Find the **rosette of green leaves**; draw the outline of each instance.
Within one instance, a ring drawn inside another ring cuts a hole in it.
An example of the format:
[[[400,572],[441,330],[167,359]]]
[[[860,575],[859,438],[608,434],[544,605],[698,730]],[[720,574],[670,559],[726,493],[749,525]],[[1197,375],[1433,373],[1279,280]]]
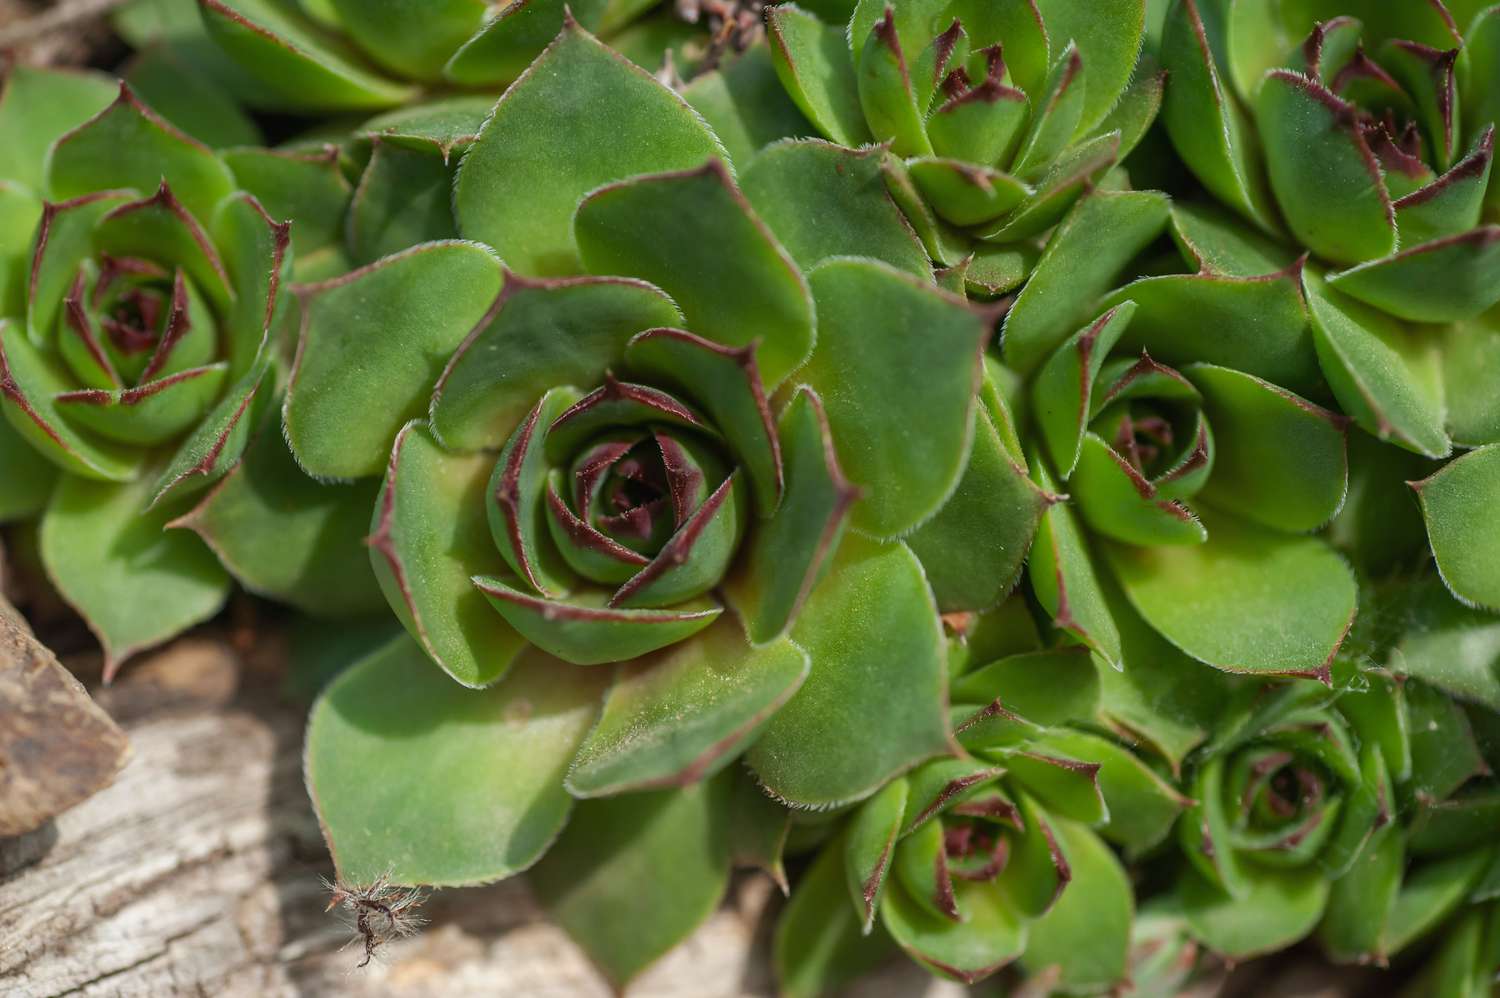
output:
[[[309,735],[309,784],[343,877],[445,885],[492,880],[530,868],[567,829],[532,877],[555,914],[617,982],[627,980],[699,922],[722,892],[729,863],[722,770],[742,752],[763,788],[750,798],[821,809],[868,797],[896,774],[950,749],[940,611],[995,605],[1013,585],[1046,496],[1027,478],[1004,400],[981,354],[995,317],[936,287],[928,264],[863,154],[818,143],[787,143],[732,177],[713,133],[678,95],[571,23],[500,100],[464,153],[452,185],[452,215],[462,239],[420,242],[340,277],[300,288],[304,323],[282,423],[299,464],[317,477],[381,482],[371,514],[371,558],[410,637],[343,674],[314,709]],[[810,178],[787,205],[758,168]],[[861,224],[835,228],[808,225],[838,205]],[[487,763],[469,764],[480,741]]]
[[[775,957],[786,994],[824,994],[868,967],[895,944],[935,974],[974,984],[1017,960],[1028,974],[1048,974],[1061,991],[1086,994],[1118,985],[1127,975],[1135,903],[1127,874],[1107,841],[1139,856],[1164,841],[1188,800],[1104,727],[1099,665],[1086,647],[1075,644],[1044,646],[1023,598],[989,614],[969,615],[950,655],[953,731],[962,753],[921,765],[854,809],[797,886],[778,928]]]
[[[1162,97],[1162,76],[1139,62],[1146,17],[1144,2],[1073,3],[1068,0],[860,0],[846,26],[828,25],[792,4],[771,9],[767,22],[777,71],[795,102],[823,135],[843,145],[883,142],[891,152],[884,165],[888,182],[934,260],[952,266],[973,254],[966,279],[972,292],[992,295],[1020,286],[1036,257],[1033,241],[1058,222],[1077,198],[1136,144],[1154,118]]]
[[[251,0],[198,0],[206,33],[252,82],[241,88],[243,99],[257,107],[309,114],[389,108],[411,102],[434,89],[481,89],[493,92],[517,78],[569,18],[605,37],[616,34],[658,2],[654,0],[522,0],[498,5],[482,0]]]
[[[164,524],[235,465],[273,389],[264,387],[272,354],[267,342],[288,257],[288,224],[275,222],[252,196],[237,190],[232,173],[218,157],[156,116],[123,85],[100,78],[14,68],[0,94],[0,144],[6,148],[3,176],[5,321],[0,324],[0,387],[3,391],[3,513],[8,519],[39,515],[42,564],[64,597],[82,613],[105,647],[107,676],[131,652],[158,642],[217,611],[227,593],[230,579],[206,546],[184,532],[162,533]]]
[[[1209,250],[1205,264],[1227,274],[1254,276],[1305,252],[1311,257],[1304,279],[1319,361],[1340,407],[1369,433],[1426,456],[1444,457],[1455,443],[1467,446],[1493,441],[1494,407],[1482,392],[1445,413],[1443,382],[1449,370],[1431,323],[1474,323],[1500,300],[1500,238],[1491,176],[1500,12],[1468,3],[1457,16],[1440,3],[1228,3],[1182,0],[1168,15],[1161,57],[1172,73],[1161,117],[1183,162],[1233,216],[1203,208],[1187,209],[1179,223],[1183,237]],[[1461,383],[1482,351],[1483,333],[1455,338],[1452,370]]]

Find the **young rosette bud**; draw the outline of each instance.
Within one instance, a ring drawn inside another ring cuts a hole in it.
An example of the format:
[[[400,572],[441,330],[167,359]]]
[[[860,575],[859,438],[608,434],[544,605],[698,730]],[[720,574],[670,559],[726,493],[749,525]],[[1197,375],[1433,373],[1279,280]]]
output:
[[[776,814],[771,797],[810,811],[860,801],[912,766],[951,751],[941,611],[994,605],[1012,586],[1046,497],[1026,477],[1007,415],[982,359],[996,316],[936,287],[924,260],[920,277],[876,258],[844,256],[866,234],[872,252],[910,238],[879,187],[843,187],[836,171],[824,187],[875,209],[862,232],[817,232],[797,218],[766,222],[723,162],[714,132],[676,94],[572,24],[499,101],[466,151],[452,188],[457,230],[477,240],[425,241],[332,280],[302,288],[303,328],[282,422],[299,464],[321,478],[382,480],[370,518],[370,557],[409,635],[340,675],[312,711],[307,778],[344,883],[446,884],[493,880],[528,869],[546,905],[618,984],[628,980],[707,916],[729,875],[728,766],[742,754],[763,788],[751,797]],[[980,570],[954,572],[982,554]]]
[[[1004,646],[1010,652],[990,662],[957,654],[952,685],[954,735],[964,754],[924,763],[855,808],[797,886],[778,929],[775,954],[784,994],[828,994],[895,944],[936,974],[967,983],[979,982],[1018,959],[1027,973],[1045,975],[1067,993],[1092,993],[1120,985],[1127,973],[1134,907],[1130,882],[1107,839],[1137,854],[1164,841],[1187,801],[1121,743],[1087,728],[1100,718],[1101,686],[1097,663],[1080,645],[1043,648],[1022,599],[990,614],[968,617],[966,641],[976,651]]]
[[[186,531],[162,533],[165,522],[186,509],[186,499],[234,468],[260,413],[270,410],[271,391],[262,387],[271,358],[268,337],[289,252],[289,224],[274,222],[211,151],[164,123],[123,85],[92,77],[14,69],[0,95],[0,142],[8,151],[2,198],[8,231],[18,236],[0,259],[11,318],[0,323],[0,403],[5,419],[0,512],[12,518],[40,514],[40,559],[62,595],[82,613],[105,647],[107,676],[131,652],[158,642],[217,611],[230,581],[210,550]]]
[[[1197,247],[1204,268],[1228,275],[1257,276],[1278,269],[1300,253],[1311,255],[1303,279],[1320,363],[1340,407],[1370,434],[1431,457],[1447,455],[1452,431],[1466,430],[1462,417],[1445,427],[1445,401],[1423,343],[1432,335],[1418,324],[1474,320],[1500,301],[1500,230],[1491,175],[1500,69],[1493,53],[1500,42],[1500,10],[1432,2],[1393,5],[1372,0],[1278,8],[1266,2],[1231,6],[1216,0],[1181,0],[1167,16],[1161,55],[1170,73],[1162,118],[1181,159],[1229,213],[1209,206],[1183,205],[1173,214],[1179,241]],[[1473,346],[1458,346],[1455,353],[1473,357]]]
[[[792,98],[822,135],[843,145],[883,142],[890,150],[883,167],[892,193],[907,214],[932,258],[948,266],[968,260],[965,279],[972,293],[994,295],[1021,285],[1037,255],[1031,241],[1056,224],[1083,192],[1136,145],[1155,117],[1162,98],[1162,75],[1139,58],[1146,21],[1145,5],[1137,2],[1043,2],[1014,0],[992,3],[864,0],[856,5],[847,26],[826,24],[791,3],[770,10],[768,28],[777,72]]]
[[[208,36],[250,79],[237,87],[242,97],[256,107],[307,114],[374,110],[408,104],[433,87],[497,90],[515,79],[557,33],[566,19],[607,36],[618,32],[656,4],[654,0],[531,0],[497,5],[486,0],[334,0],[317,4],[266,0],[197,0]],[[688,25],[678,23],[677,36],[688,32]]]

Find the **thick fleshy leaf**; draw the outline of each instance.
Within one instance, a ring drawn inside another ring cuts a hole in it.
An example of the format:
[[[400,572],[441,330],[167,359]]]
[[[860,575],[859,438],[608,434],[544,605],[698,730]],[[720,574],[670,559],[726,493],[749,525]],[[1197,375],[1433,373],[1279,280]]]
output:
[[[456,166],[446,161],[433,149],[415,149],[385,141],[378,136],[371,139],[371,155],[348,205],[346,228],[348,254],[353,265],[364,265],[419,243],[455,238],[457,234],[452,207],[452,184]]]
[[[1401,318],[1419,322],[1447,322],[1473,318],[1500,302],[1500,226],[1487,225],[1464,233],[1439,239],[1330,275],[1329,284],[1339,290]]]
[[[1156,486],[1146,480],[1131,463],[1100,436],[1091,431],[1084,435],[1078,462],[1069,481],[1073,502],[1085,523],[1099,534],[1128,543],[1143,545],[1200,543],[1205,536],[1203,526],[1187,507],[1170,497],[1163,497]]]
[[[646,329],[680,323],[680,312],[661,291],[643,282],[620,278],[533,280],[507,272],[500,295],[453,354],[433,392],[430,413],[435,434],[449,446],[465,450],[500,446],[546,390],[563,384],[591,390],[602,381],[606,372],[622,362],[629,338]]]
[[[844,28],[835,24],[827,24],[793,4],[783,4],[771,8],[767,15],[767,32],[776,72],[785,88],[805,116],[828,138],[842,146],[857,146],[869,141],[871,137],[860,102],[857,78]]]
[[[899,156],[931,155],[931,151],[908,65],[896,28],[894,10],[887,5],[884,16],[872,26],[861,49],[855,52],[858,91],[866,125],[878,143],[888,143],[893,153]],[[859,18],[851,22],[851,31],[860,32]]]
[[[1138,63],[1129,87],[1121,94],[1118,102],[1094,131],[1095,136],[1119,131],[1120,143],[1117,155],[1122,161],[1138,146],[1158,117],[1164,97],[1167,72],[1158,67],[1158,63],[1148,56]]]
[[[944,705],[945,661],[941,626],[918,561],[903,544],[880,545],[852,535],[844,539],[826,578],[813,590],[790,635],[811,656],[811,673],[799,693],[774,716],[746,758],[768,792],[795,806],[823,808],[864,798],[893,776],[920,761],[949,751]]]
[[[1101,719],[1164,758],[1174,774],[1178,773],[1187,754],[1203,742],[1221,714],[1233,680],[1224,673],[1205,668],[1164,639],[1134,609],[1114,581],[1107,574],[1102,580],[1107,607],[1121,635],[1122,669],[1099,669],[1102,694],[1100,712]]]
[[[798,882],[789,903],[776,922],[773,955],[779,985],[787,998],[819,998],[877,965],[894,951],[889,936],[883,931],[864,936],[856,908],[851,905],[846,886],[843,840],[839,839],[823,849]]]
[[[979,228],[975,234],[981,240],[991,243],[1011,243],[1040,236],[1062,220],[1073,206],[1117,160],[1120,138],[1117,132],[1086,140],[1067,149],[1040,174],[1027,178],[1035,183],[1036,192],[1012,212],[994,223]]]
[[[578,401],[578,393],[567,386],[547,391],[505,444],[495,464],[486,493],[488,519],[495,544],[512,572],[539,593],[553,597],[563,595],[575,580],[562,554],[546,540],[548,528],[546,509],[549,471],[543,447],[546,431],[559,413]]]
[[[964,302],[874,260],[837,260],[820,265],[810,277],[819,323],[817,349],[800,377],[817,390],[825,404],[839,460],[852,482],[868,491],[852,513],[852,525],[881,537],[899,536],[935,514],[958,484],[971,450],[973,414],[981,375],[981,349],[991,330],[985,316]],[[923,357],[920,376],[913,377],[913,354]]]
[[[59,394],[51,400],[65,420],[108,440],[144,447],[153,447],[167,443],[193,426],[210,407],[223,388],[227,375],[227,363],[189,369],[154,380],[137,388],[107,391],[87,390]]]
[[[580,266],[570,221],[581,197],[602,185],[641,173],[694,168],[723,151],[715,136],[682,99],[572,22],[568,22],[553,43],[505,93],[464,158],[454,189],[454,206],[461,234],[493,246],[512,268],[528,276],[578,273]]]
[[[1105,601],[1084,537],[1072,511],[1065,503],[1057,503],[1044,511],[1028,564],[1028,577],[1039,602],[1058,627],[1069,632],[1102,656],[1113,667],[1120,668],[1120,637]],[[1055,494],[1056,484],[1040,455],[1034,455],[1030,463],[1034,480],[1045,493]]]
[[[1087,134],[1100,124],[1115,106],[1131,79],[1140,52],[1146,24],[1147,0],[1117,0],[1111,3],[1082,7],[1067,0],[1037,0],[1036,7],[1040,12],[1049,38],[1055,42],[1070,39],[1078,46],[1087,69],[1087,86],[1077,134]]]
[[[1494,134],[1492,126],[1483,133],[1474,150],[1444,175],[1395,202],[1401,245],[1410,246],[1429,240],[1458,235],[1481,224],[1484,196],[1489,184],[1494,150]]]
[[[1048,457],[1064,479],[1072,474],[1079,458],[1085,431],[1095,411],[1093,391],[1103,364],[1126,329],[1135,312],[1135,304],[1127,300],[1112,308],[1078,331],[1052,354],[1038,374],[1031,394],[1033,410]]]
[[[1234,897],[1222,892],[1195,872],[1188,870],[1178,886],[1178,898],[1191,933],[1217,953],[1236,960],[1280,950],[1308,935],[1321,917],[1329,892],[1329,882],[1304,870],[1259,869],[1249,881],[1250,889],[1244,896]]]
[[[1276,232],[1277,226],[1263,167],[1257,154],[1251,123],[1227,89],[1215,49],[1223,37],[1224,21],[1221,3],[1181,0],[1167,16],[1161,43],[1161,56],[1170,81],[1164,100],[1161,118],[1177,152],[1209,192],[1266,232]]]
[[[1203,412],[1213,429],[1215,457],[1212,473],[1198,496],[1214,505],[1274,528],[1294,533],[1309,532],[1327,523],[1340,508],[1346,495],[1348,464],[1345,447],[1345,419],[1259,378],[1228,368],[1196,363],[1182,372],[1203,394]]]
[[[563,826],[572,803],[561,783],[567,764],[595,716],[605,677],[560,663],[533,649],[524,654],[504,684],[482,691],[465,689],[431,666],[421,647],[405,634],[342,672],[325,690],[313,708],[307,733],[306,770],[308,788],[342,881],[364,885],[384,876],[400,884],[463,885],[489,882],[529,868],[547,850]]]
[[[1500,393],[1487,391],[1488,386],[1500,383],[1500,325],[1500,315],[1493,311],[1475,320],[1456,324],[1449,328],[1442,350],[1442,379],[1445,387],[1447,427],[1455,442],[1470,446],[1500,442]]]
[[[1070,42],[1053,63],[1043,89],[1036,94],[1027,131],[1009,169],[1024,178],[1038,175],[1052,163],[1080,129],[1084,108],[1086,65],[1075,44]]]
[[[600,719],[577,753],[565,784],[575,797],[596,797],[631,791],[687,785],[718,773],[754,738],[768,718],[797,691],[808,672],[808,655],[786,638],[758,647],[750,646],[736,622],[722,618],[701,633],[663,651],[622,664],[606,699]]]
[[[860,915],[863,932],[868,934],[873,926],[902,825],[908,798],[908,784],[903,778],[892,782],[858,809],[849,825],[843,848],[845,871],[851,899]]]
[[[1354,263],[1385,256],[1398,248],[1395,212],[1376,159],[1356,125],[1354,108],[1319,84],[1291,71],[1275,70],[1262,82],[1256,102],[1256,116],[1265,149],[1270,183],[1291,232],[1317,255],[1335,262]]]
[[[770,642],[785,631],[795,619],[829,557],[838,547],[849,509],[859,495],[842,474],[819,398],[811,389],[801,389],[782,413],[777,432],[784,470],[785,492],[775,515],[754,525],[744,544],[740,571],[728,581],[728,595],[743,619],[747,634],[754,643]]]
[[[1202,273],[1239,277],[1256,277],[1284,271],[1294,263],[1298,255],[1295,250],[1242,223],[1238,218],[1213,204],[1176,201],[1171,206],[1171,234],[1179,249],[1187,266]]]
[[[1408,713],[1411,753],[1411,775],[1404,789],[1416,800],[1444,801],[1473,778],[1487,774],[1489,766],[1474,736],[1473,727],[1462,705],[1436,687],[1417,681],[1408,681],[1403,689]]]
[[[271,350],[263,348],[247,372],[226,391],[218,403],[181,442],[154,485],[151,505],[155,506],[172,496],[190,493],[216,482],[238,463],[252,437],[267,420],[275,402],[266,381],[272,362]]]
[[[815,139],[781,141],[762,150],[740,174],[744,195],[800,267],[808,271],[832,256],[856,255],[881,259],[897,268],[925,278],[931,273],[927,253],[888,191],[881,168],[882,152],[876,147],[853,150]]]
[[[224,311],[233,295],[222,261],[203,228],[163,181],[154,195],[119,206],[100,219],[92,232],[94,252],[120,258],[145,258],[170,270],[181,269],[192,283],[194,290],[204,295],[218,311]]]
[[[1048,813],[1093,825],[1108,821],[1109,813],[1098,783],[1099,764],[1078,761],[1040,749],[1018,752],[1008,755],[1005,760],[1009,778],[1030,793]]]
[[[1121,349],[1146,348],[1154,359],[1173,366],[1199,362],[1217,364],[1253,375],[1293,391],[1313,393],[1322,379],[1301,287],[1301,268],[1296,264],[1289,270],[1254,278],[1237,278],[1205,274],[1147,277],[1129,283],[1105,297],[1105,306],[1132,299],[1138,307]]]
[[[1092,830],[1072,821],[1058,821],[1053,823],[1059,846],[1076,882],[1076,889],[1064,891],[1052,908],[1028,928],[1026,948],[1020,960],[1031,974],[1043,973],[1049,968],[1058,968],[1057,986],[1084,992],[1116,985],[1126,976],[1135,904],[1130,880],[1116,856]]]
[[[22,184],[37,194],[44,194],[46,157],[49,149],[57,139],[107,108],[119,93],[119,83],[101,74],[34,67],[12,62],[5,68],[0,93],[0,177]]]
[[[1097,782],[1109,815],[1109,821],[1100,828],[1100,834],[1137,855],[1165,839],[1177,817],[1191,802],[1123,745],[1093,734],[1063,728],[1046,733],[1038,743],[1042,751],[1058,753],[1068,758],[1098,765]],[[1081,882],[1088,883],[1087,875],[1080,875]]]
[[[1318,939],[1335,960],[1348,960],[1379,955],[1382,935],[1400,887],[1406,859],[1400,826],[1390,825],[1375,832],[1350,870],[1331,884],[1327,907],[1318,929]]]
[[[328,145],[316,150],[298,151],[252,148],[225,150],[221,155],[234,174],[237,188],[253,195],[274,218],[296,219],[290,235],[301,265],[308,255],[328,250],[344,238],[345,215],[352,188],[339,166],[339,151],[336,146]]]
[[[685,788],[581,802],[563,835],[527,878],[551,918],[577,942],[618,989],[687,936],[715,910],[727,886],[730,868],[727,825],[723,818],[731,786],[727,775]]]
[[[129,191],[98,191],[59,203],[45,202],[31,249],[29,266],[26,270],[26,328],[32,342],[40,346],[49,339],[78,273],[80,264],[91,256],[93,231],[100,220],[113,210],[134,199]]]
[[[901,887],[890,890],[880,908],[882,923],[908,955],[935,973],[970,985],[986,978],[1020,956],[1025,944],[1026,930],[1021,914],[1015,910],[1002,887],[994,881],[975,882],[961,881],[953,885],[957,904],[968,920],[959,923],[930,912]]]
[[[1280,534],[1225,514],[1201,511],[1209,538],[1201,545],[1137,548],[1107,542],[1102,546],[1118,580],[1135,608],[1163,637],[1193,657],[1223,670],[1327,679],[1331,661],[1353,622],[1356,600],[1355,581],[1346,563],[1321,539]]]
[[[681,308],[687,328],[701,336],[734,348],[757,343],[756,360],[767,387],[772,389],[807,360],[814,343],[814,315],[807,285],[796,265],[752,211],[721,162],[715,158],[695,171],[638,177],[599,189],[581,201],[574,222],[574,234],[584,265],[594,273],[619,274],[651,281],[671,295]]]
[[[791,894],[783,860],[791,825],[792,812],[762,792],[747,769],[737,766],[731,778],[733,786],[729,808],[731,858],[737,868],[757,869],[769,876],[785,896]]]
[[[783,138],[811,134],[813,129],[777,77],[770,46],[756,45],[741,53],[728,53],[715,71],[699,73],[681,91],[683,97],[708,123],[723,143],[732,163],[742,168],[751,162],[764,147]],[[766,214],[764,206],[756,205],[762,214]]]
[[[1398,673],[1417,677],[1456,697],[1481,703],[1493,710],[1500,711],[1500,622],[1493,614],[1463,606],[1432,579],[1414,593],[1407,609],[1410,619],[1392,654],[1390,667]]]
[[[1491,859],[1491,849],[1476,849],[1459,853],[1416,866],[1406,877],[1391,911],[1381,943],[1380,952],[1395,954],[1433,929],[1462,904],[1472,887],[1485,872]]]
[[[908,544],[922,562],[939,607],[944,613],[985,610],[996,606],[1017,582],[1039,521],[1052,498],[1037,487],[1006,448],[986,408],[982,406],[975,413],[975,434],[968,465],[954,493],[936,515],[908,537]]]
[[[244,454],[244,459],[194,508],[169,524],[197,532],[245,588],[317,615],[346,616],[377,612],[385,607],[364,543],[368,512],[374,505],[379,483],[372,479],[349,485],[321,484],[310,478],[296,465],[280,433],[273,427],[262,433]]]
[[[1500,504],[1500,445],[1491,445],[1466,453],[1423,481],[1413,483],[1422,507],[1435,560],[1445,583],[1458,599],[1470,605],[1500,610],[1500,533],[1493,530],[1493,513]]]
[[[574,664],[589,665],[621,661],[644,655],[688,638],[711,624],[722,612],[722,607],[707,599],[698,599],[667,609],[631,609],[608,605],[608,593],[584,591],[565,600],[551,600],[517,589],[501,579],[490,576],[475,576],[473,582],[498,613],[529,641]]]
[[[132,654],[163,641],[212,616],[223,606],[232,582],[202,541],[186,533],[162,530],[171,513],[163,509],[141,512],[150,498],[150,476],[127,483],[100,482],[70,475],[60,478],[40,524],[40,555],[48,576],[66,601],[77,610],[104,647],[106,679]]]
[[[1080,201],[1053,234],[1033,274],[1006,317],[1002,342],[1007,363],[1025,373],[1041,365],[1071,334],[1098,312],[1096,299],[1113,285],[1122,267],[1161,233],[1167,222],[1169,202],[1165,195],[1155,192],[1098,192]]]
[[[0,524],[33,517],[45,508],[58,475],[58,469],[37,451],[4,420],[0,420],[0,467],[5,470],[0,482]]]
[[[608,0],[583,0],[570,4],[555,0],[527,0],[497,9],[491,9],[484,14],[482,27],[447,50],[451,54],[443,73],[447,79],[466,87],[489,87],[508,83],[523,74],[533,60],[575,16],[589,29],[595,29]]]
[[[209,219],[216,204],[235,189],[232,172],[206,147],[183,134],[136,100],[127,86],[122,84],[119,97],[109,108],[57,141],[48,159],[47,190],[50,197],[61,200],[107,189],[131,188],[148,192],[168,184],[182,204],[200,220]]]
[[[67,421],[54,401],[57,394],[72,389],[76,383],[53,360],[33,346],[23,327],[14,322],[0,321],[0,407],[15,432],[58,466],[76,475],[109,481],[126,481],[138,475],[145,456],[138,451],[82,434]]]
[[[200,0],[204,26],[212,39],[229,57],[255,74],[256,88],[251,100],[257,105],[308,112],[357,111],[394,106],[416,95],[416,88],[384,77],[365,68],[354,53],[321,30],[316,23],[274,0]]]
[[[428,655],[452,677],[467,686],[483,686],[503,676],[525,643],[489,606],[470,580],[475,574],[503,570],[504,563],[491,539],[483,497],[494,458],[485,455],[459,456],[443,451],[424,424],[411,422],[397,435],[372,521],[369,553],[386,600]]]
[[[442,78],[442,69],[452,52],[481,26],[488,11],[483,0],[452,0],[415,7],[403,0],[331,0],[331,6],[340,23],[362,50],[387,69],[401,76],[435,82]]]
[[[908,161],[908,171],[912,180],[938,215],[953,224],[962,226],[979,225],[993,220],[1013,210],[1033,193],[1030,187],[1011,175],[954,159],[920,158]]]
[[[990,703],[998,699],[1005,708],[1038,725],[1049,726],[1090,719],[1099,705],[1099,676],[1088,649],[1077,644],[1058,648],[1006,656],[967,673],[951,682],[950,699],[958,703]]]
[[[1429,457],[1444,457],[1452,448],[1444,427],[1443,391],[1434,366],[1438,356],[1430,333],[1411,331],[1378,310],[1339,293],[1311,271],[1303,276],[1316,348],[1324,375],[1343,409],[1367,432]]]
[[[418,246],[336,279],[305,289],[302,335],[284,409],[284,430],[300,465],[316,477],[348,478],[374,474],[382,469],[397,431],[409,420],[425,415],[432,388],[454,350],[485,316],[501,290],[502,266],[490,249],[473,243],[443,242]]]
[[[780,442],[760,378],[753,345],[735,350],[680,330],[657,328],[642,333],[630,340],[625,359],[631,370],[649,375],[653,382],[682,389],[692,402],[701,406],[725,438],[731,452],[748,477],[761,517],[769,516],[779,503],[782,484]]]

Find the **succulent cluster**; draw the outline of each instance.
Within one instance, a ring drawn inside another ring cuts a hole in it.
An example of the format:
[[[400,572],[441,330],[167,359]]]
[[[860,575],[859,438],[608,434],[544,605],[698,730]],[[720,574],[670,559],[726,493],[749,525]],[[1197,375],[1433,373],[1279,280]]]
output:
[[[1489,995],[1500,969],[1500,851],[1500,189],[1490,180],[1500,99],[1500,5],[1454,0],[809,0],[805,4],[354,0],[135,0],[119,14],[134,84],[13,66],[0,99],[0,513],[99,635],[110,666],[218,611],[235,579],[249,591],[343,623],[359,648],[311,708],[305,776],[366,953],[403,932],[416,887],[474,885],[519,873],[612,982],[622,987],[708,917],[737,867],[762,869],[786,892],[773,951],[785,994],[823,995],[897,952],[965,984],[1002,974],[1048,994],[1177,993],[1213,967],[1312,940],[1334,961],[1389,964],[1413,994]],[[180,99],[191,83],[221,114]]]

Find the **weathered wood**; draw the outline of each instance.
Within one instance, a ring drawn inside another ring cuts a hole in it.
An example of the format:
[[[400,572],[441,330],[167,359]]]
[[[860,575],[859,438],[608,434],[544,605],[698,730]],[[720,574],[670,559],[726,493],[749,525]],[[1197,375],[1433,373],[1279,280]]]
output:
[[[124,763],[128,749],[124,733],[90,698],[84,688],[32,634],[30,629],[10,604],[0,596],[0,836],[14,836],[36,830],[46,822],[108,784]]]

